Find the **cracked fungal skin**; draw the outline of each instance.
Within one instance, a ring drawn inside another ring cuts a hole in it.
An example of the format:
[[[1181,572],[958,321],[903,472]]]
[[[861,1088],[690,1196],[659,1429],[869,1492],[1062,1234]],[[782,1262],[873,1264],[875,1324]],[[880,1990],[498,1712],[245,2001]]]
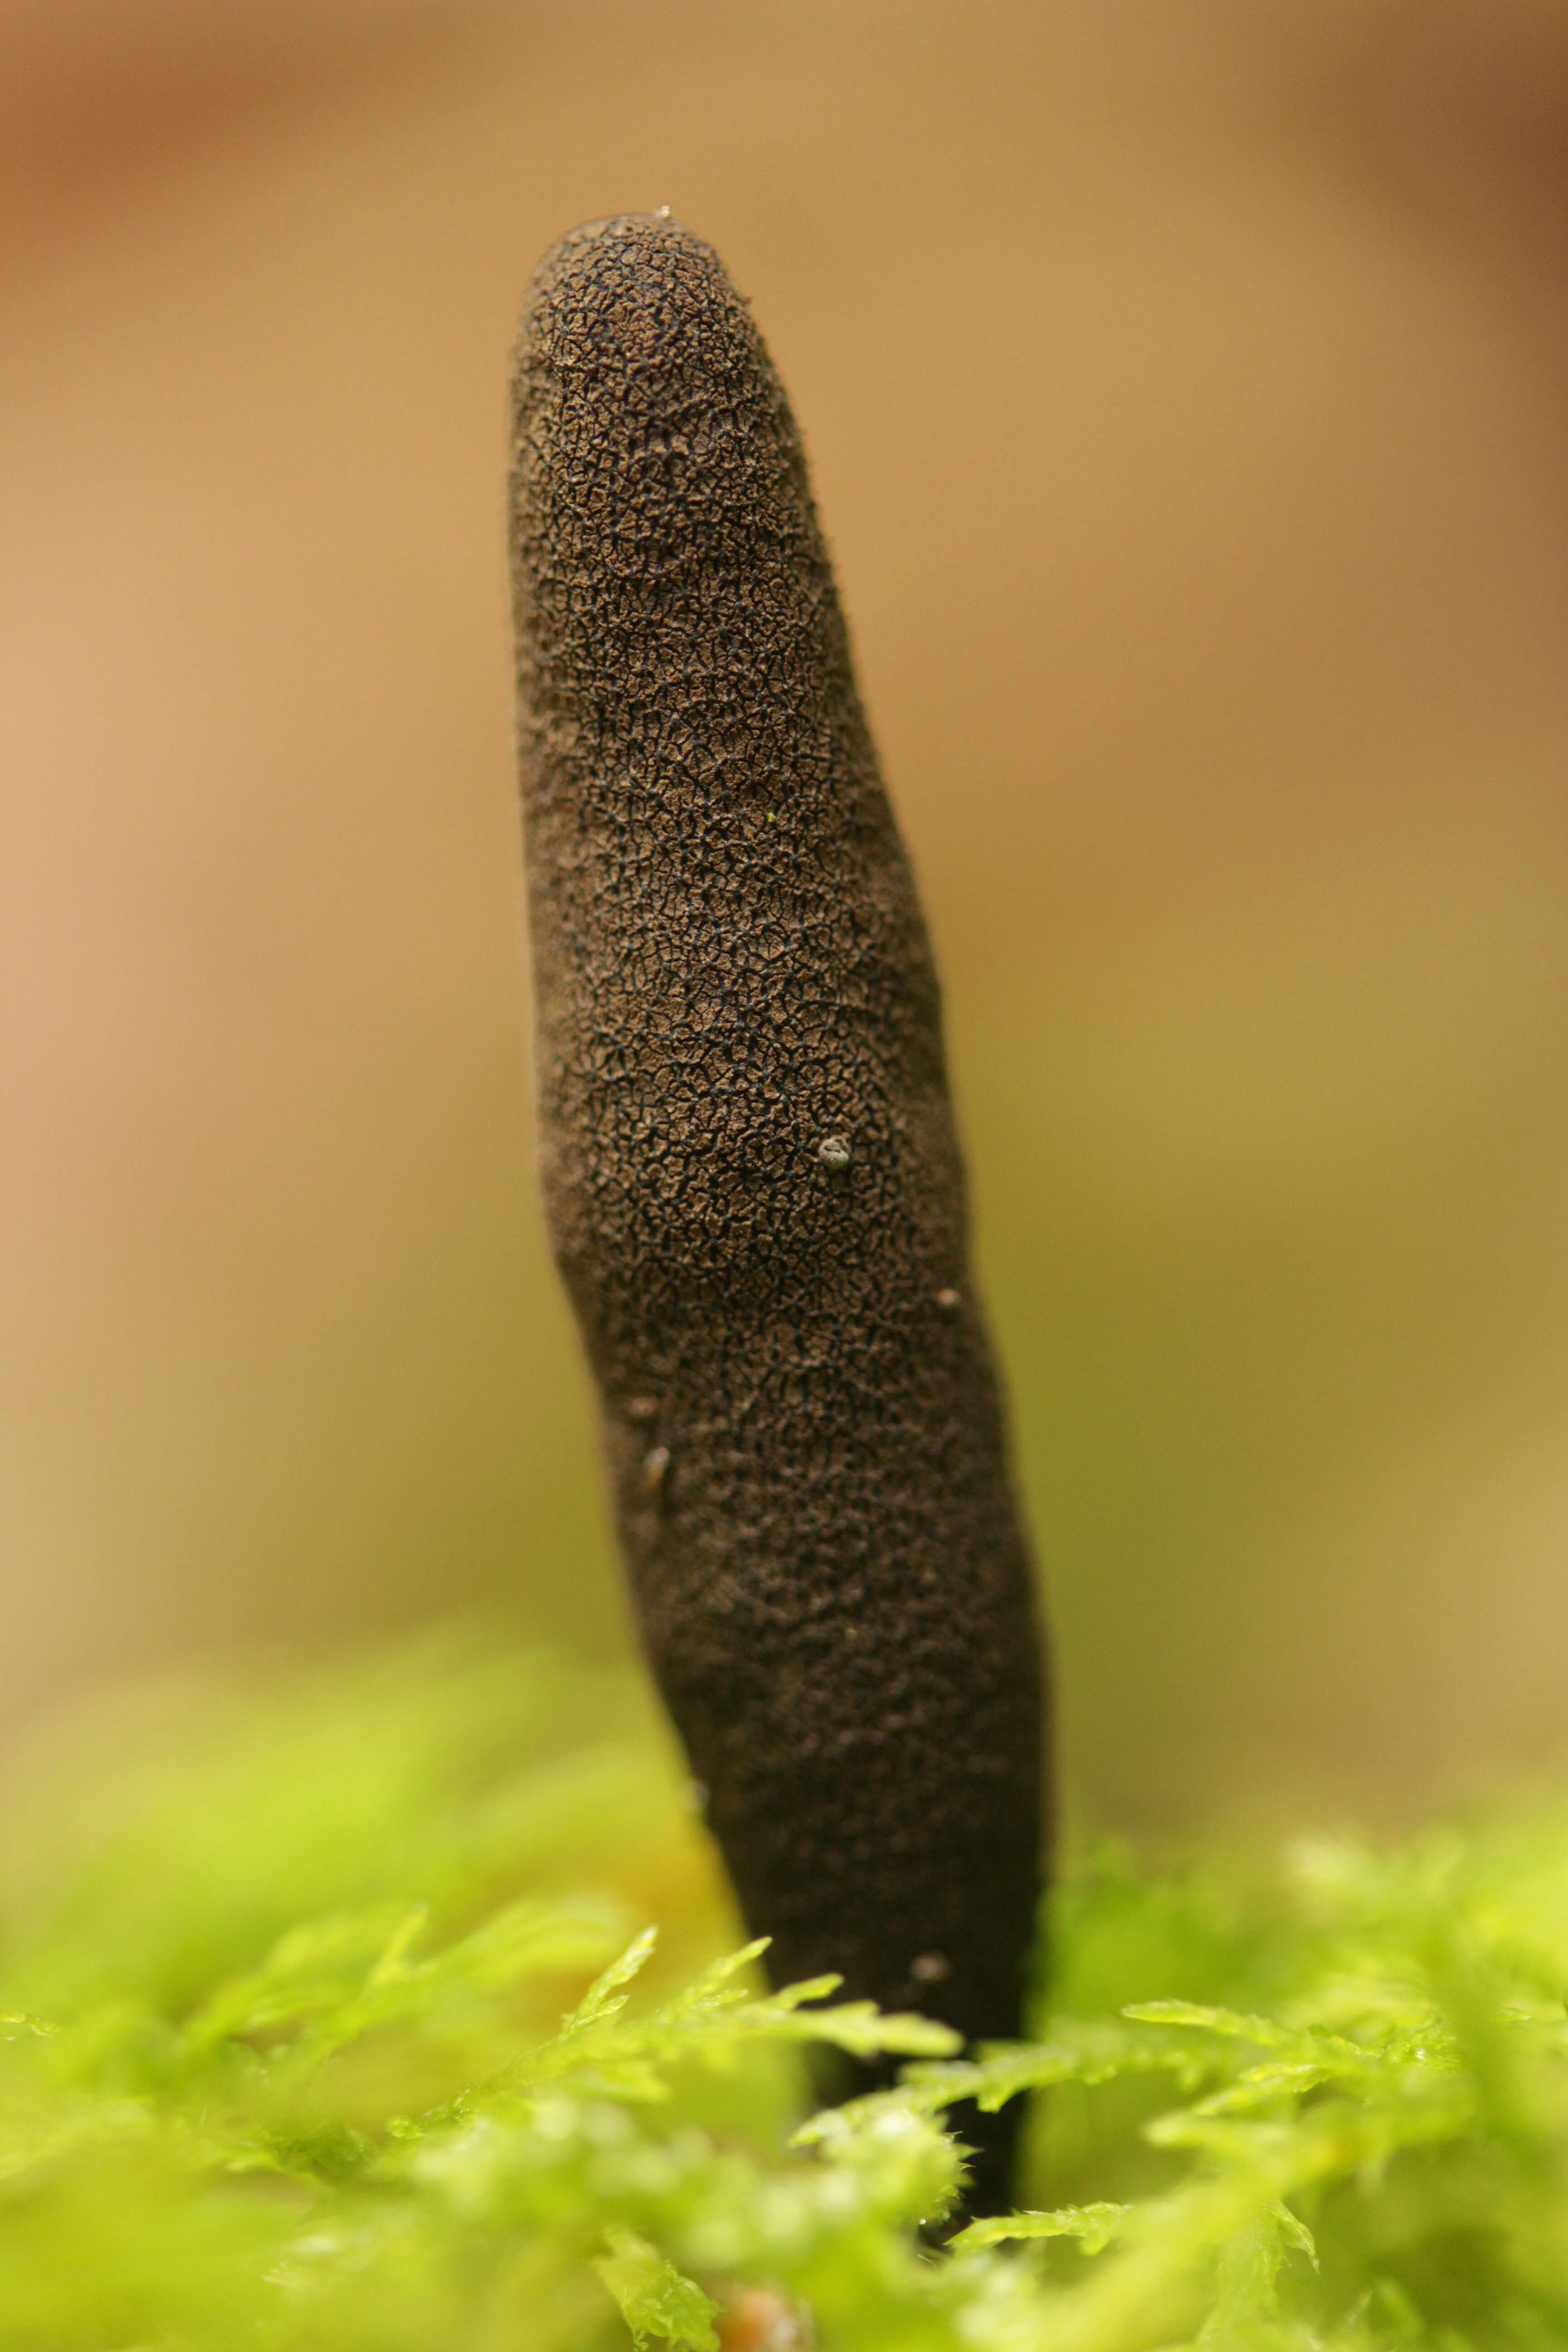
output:
[[[775,1981],[839,1971],[847,1994],[941,2018],[970,2039],[1016,2035],[1041,1866],[1041,1650],[994,1371],[967,1263],[963,1181],[946,1088],[937,982],[921,917],[854,683],[847,635],[791,411],[749,312],[710,248],[664,215],[587,224],[549,252],[532,285],[518,343],[511,515],[521,739],[538,1017],[543,1183],[553,1241],[599,1385],[614,1500],[645,1642],[752,1931],[769,1936]],[[971,2211],[1005,2198],[1012,2113],[959,2119],[979,2153]]]

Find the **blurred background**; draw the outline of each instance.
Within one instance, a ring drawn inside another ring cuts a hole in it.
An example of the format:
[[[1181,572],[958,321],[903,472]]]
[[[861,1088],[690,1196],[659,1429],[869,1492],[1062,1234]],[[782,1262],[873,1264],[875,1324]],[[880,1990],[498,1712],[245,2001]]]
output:
[[[666,204],[717,246],[753,305],[802,417],[873,719],[936,932],[984,1263],[1054,1616],[1070,1803],[1081,1822],[1164,1831],[1198,1816],[1401,1815],[1568,1751],[1568,16],[1560,0],[1103,0],[437,5],[353,0],[0,0],[0,929],[3,1081],[0,1725],[112,1675],[244,1649],[322,1646],[467,1610],[602,1656],[628,1640],[599,1502],[584,1375],[543,1244],[532,1171],[501,510],[507,345],[538,252],[580,217]]]

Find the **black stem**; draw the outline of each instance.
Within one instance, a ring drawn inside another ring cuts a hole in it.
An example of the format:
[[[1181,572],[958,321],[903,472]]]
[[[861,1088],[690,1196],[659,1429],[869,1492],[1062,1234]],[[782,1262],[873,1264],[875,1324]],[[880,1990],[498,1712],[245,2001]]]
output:
[[[752,1932],[769,1935],[775,1981],[840,1971],[847,1994],[944,2020],[970,2041],[1016,2035],[1041,1870],[1041,1648],[995,1375],[968,1261],[963,1181],[946,1087],[936,978],[915,892],[857,694],[845,628],[791,411],[750,315],[710,247],[663,215],[589,224],[545,257],[527,303],[517,358],[512,533],[522,772],[531,879],[544,1183],[552,1236],[600,1389],[615,1506],[647,1646]],[[1005,2203],[1013,2120],[964,2116],[982,2146],[971,2210]]]

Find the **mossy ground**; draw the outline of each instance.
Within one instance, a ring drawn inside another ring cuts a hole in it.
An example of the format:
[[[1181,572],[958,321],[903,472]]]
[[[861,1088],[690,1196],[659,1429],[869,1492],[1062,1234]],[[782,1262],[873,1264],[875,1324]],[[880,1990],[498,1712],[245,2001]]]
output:
[[[1269,1868],[1218,1862],[1151,1873],[1108,1853],[1079,1859],[1054,1905],[1055,1969],[1029,2044],[962,2064],[931,2028],[795,1995],[774,2000],[730,1952],[736,1931],[668,1746],[635,1687],[453,1642],[256,1688],[194,1689],[85,1714],[10,1771],[0,1868],[0,2346],[5,2352],[247,2346],[331,2352],[596,2352],[638,2341],[752,2352],[796,2347],[1131,2352],[1145,2347],[1568,2347],[1568,1800],[1524,1801],[1382,1853],[1344,1842],[1300,1846]],[[962,2158],[940,2127],[944,2100],[1036,2093],[1021,2218],[973,2226],[940,2252],[918,2233],[951,2200]],[[799,2044],[810,2035],[909,2054],[905,2088],[802,2125]]]

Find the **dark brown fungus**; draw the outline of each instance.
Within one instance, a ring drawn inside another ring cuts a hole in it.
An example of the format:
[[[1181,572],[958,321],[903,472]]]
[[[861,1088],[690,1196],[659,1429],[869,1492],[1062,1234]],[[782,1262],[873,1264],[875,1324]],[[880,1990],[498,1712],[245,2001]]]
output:
[[[664,215],[590,223],[552,249],[532,285],[518,343],[511,519],[521,757],[537,1000],[543,1176],[550,1224],[602,1398],[614,1503],[647,1647],[752,1932],[768,1935],[776,1981],[840,1971],[847,1994],[934,2015],[973,2040],[1016,2034],[1041,1865],[1041,1651],[994,1372],[967,1265],[963,1181],[946,1090],[937,983],[922,920],[854,684],[847,636],[790,408],[748,311],[710,247]],[[970,2210],[1006,2200],[1013,2110],[958,2118],[978,2152]],[[823,2083],[833,2095],[880,2077],[875,2070]]]

